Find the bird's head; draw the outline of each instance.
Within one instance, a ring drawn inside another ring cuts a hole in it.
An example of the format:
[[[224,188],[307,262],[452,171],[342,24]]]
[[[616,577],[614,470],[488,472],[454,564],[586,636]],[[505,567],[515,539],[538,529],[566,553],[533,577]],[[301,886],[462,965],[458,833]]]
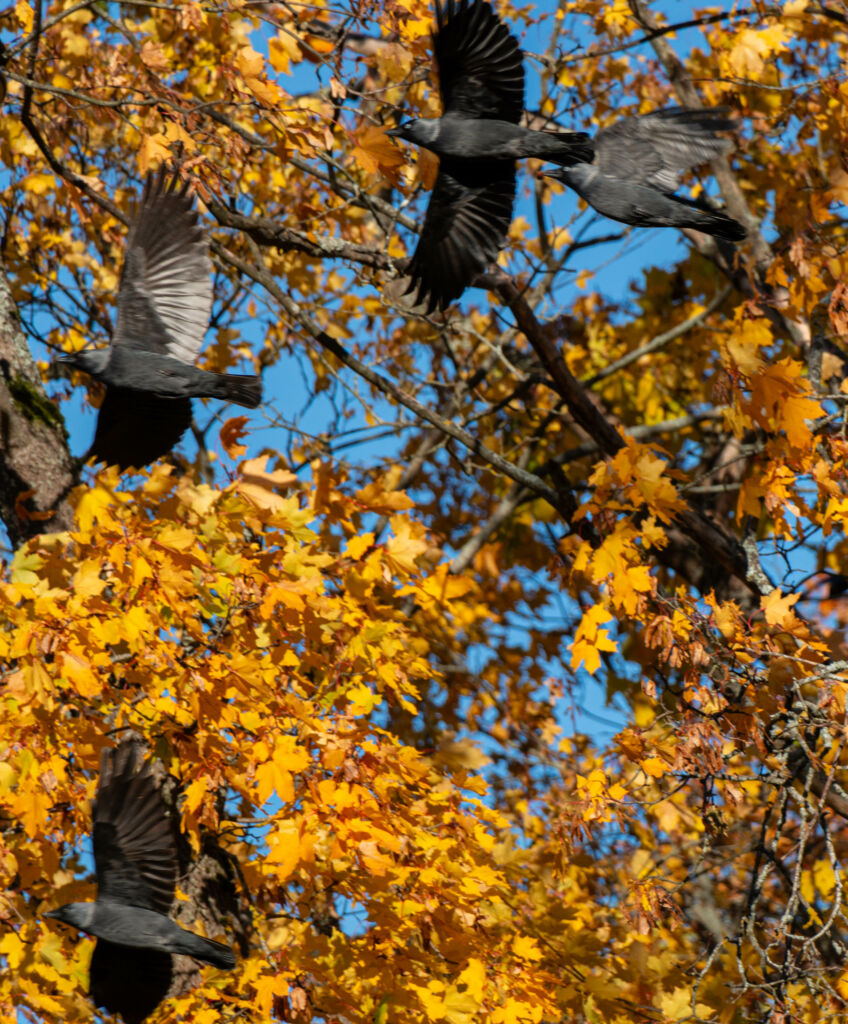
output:
[[[55,360],[56,364],[83,371],[97,378],[103,373],[111,355],[109,347],[100,349],[89,349],[62,355]]]
[[[91,923],[93,917],[95,904],[88,902],[72,903],[61,906],[44,914],[45,917],[58,920],[75,927],[80,930],[86,930]]]
[[[439,131],[438,119],[427,118],[429,119],[415,118],[403,122],[396,127],[387,131],[389,137],[399,138],[426,147],[437,139]]]
[[[561,167],[551,170],[542,171],[544,177],[551,178],[573,187],[578,187],[595,173],[592,165],[584,163],[577,163],[570,166]]]

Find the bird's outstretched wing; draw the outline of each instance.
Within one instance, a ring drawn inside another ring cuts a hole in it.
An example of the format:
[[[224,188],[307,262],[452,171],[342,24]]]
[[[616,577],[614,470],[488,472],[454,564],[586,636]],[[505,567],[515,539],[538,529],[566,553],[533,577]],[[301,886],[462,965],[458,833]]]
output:
[[[98,414],[95,436],[86,458],[94,457],[108,465],[118,465],[122,471],[132,466],[139,469],[161,457],[175,446],[191,423],[191,400],[187,398],[162,398],[150,392],[109,387]]]
[[[90,995],[96,1005],[113,1014],[119,1013],[126,1024],[140,1024],[155,1009],[168,993],[172,982],[173,959],[171,954],[158,950],[135,947],[131,949],[98,938],[92,957],[90,967]]]
[[[437,308],[443,309],[472,283],[473,279],[496,259],[509,229],[516,188],[515,168],[513,161],[473,161],[463,162],[442,160],[427,210],[418,244],[406,272],[412,279],[408,292],[416,291],[416,303],[426,302],[428,313]]]
[[[727,116],[728,107],[705,109],[674,107],[641,116],[626,117],[598,133],[594,141],[596,160],[601,172],[621,179],[649,185],[668,192],[674,192],[679,185],[680,172],[708,161],[733,149],[732,141],[717,136],[715,132],[735,129],[735,122]]]
[[[140,749],[133,742],[125,742],[116,748],[104,750],[101,762],[101,774],[93,806],[93,842],[99,901],[105,900],[148,909],[167,915],[174,895],[177,870],[176,848],[171,826],[160,792],[147,764],[140,767]]]
[[[484,0],[445,0],[436,0],[437,29],[433,42],[445,115],[456,114],[472,118],[492,118],[518,123],[524,110],[524,74],[521,49],[507,27]]]
[[[199,225],[188,183],[181,185],[176,174],[170,177],[163,166],[158,175],[147,176],[137,218],[129,235],[119,291],[117,322],[112,344],[130,346],[173,356],[192,365],[198,353],[209,321],[212,305],[211,263],[205,234]]]

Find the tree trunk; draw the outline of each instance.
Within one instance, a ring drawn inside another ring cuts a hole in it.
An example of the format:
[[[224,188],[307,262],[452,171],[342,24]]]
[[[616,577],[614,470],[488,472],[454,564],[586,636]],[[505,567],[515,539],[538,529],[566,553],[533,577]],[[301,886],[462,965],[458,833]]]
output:
[[[66,495],[77,481],[62,415],[57,407],[46,395],[37,369],[20,326],[17,311],[3,267],[0,263],[0,516],[7,529],[12,546],[16,547],[32,536],[42,532],[69,529],[73,526],[73,514]]]

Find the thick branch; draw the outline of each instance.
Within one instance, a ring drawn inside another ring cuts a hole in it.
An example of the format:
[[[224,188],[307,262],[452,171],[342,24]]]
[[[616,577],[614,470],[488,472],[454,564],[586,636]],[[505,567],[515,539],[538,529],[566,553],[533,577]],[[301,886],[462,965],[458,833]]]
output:
[[[283,251],[297,251],[316,258],[348,259],[372,268],[387,269],[393,261],[381,250],[336,238],[328,237],[313,239],[302,232],[284,227],[270,218],[249,217],[229,209],[214,199],[206,199],[206,206],[221,226],[241,230],[259,245],[273,247]]]
[[[571,374],[553,341],[512,281],[504,275],[496,289],[503,301],[510,307],[521,329],[541,360],[547,372],[574,419],[598,445],[604,454],[613,455],[624,446],[624,439],[590,399],[575,377]],[[751,589],[755,589],[755,583],[748,579],[748,563],[743,549],[733,537],[727,534],[700,512],[690,506],[678,513],[677,522],[683,532],[698,544],[705,556],[714,559],[727,570],[746,582]]]

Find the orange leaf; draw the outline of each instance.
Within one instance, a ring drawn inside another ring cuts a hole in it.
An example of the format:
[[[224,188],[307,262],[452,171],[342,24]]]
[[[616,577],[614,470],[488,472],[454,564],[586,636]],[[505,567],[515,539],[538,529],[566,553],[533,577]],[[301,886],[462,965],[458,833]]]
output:
[[[248,416],[237,416],[229,419],[222,424],[219,434],[220,441],[225,451],[231,459],[235,459],[246,454],[247,447],[239,442],[246,432],[246,427],[248,420]]]
[[[400,169],[406,162],[405,154],[387,136],[385,129],[370,125],[355,135],[356,146],[353,151],[353,158],[367,174],[381,174],[396,186],[400,184]]]

